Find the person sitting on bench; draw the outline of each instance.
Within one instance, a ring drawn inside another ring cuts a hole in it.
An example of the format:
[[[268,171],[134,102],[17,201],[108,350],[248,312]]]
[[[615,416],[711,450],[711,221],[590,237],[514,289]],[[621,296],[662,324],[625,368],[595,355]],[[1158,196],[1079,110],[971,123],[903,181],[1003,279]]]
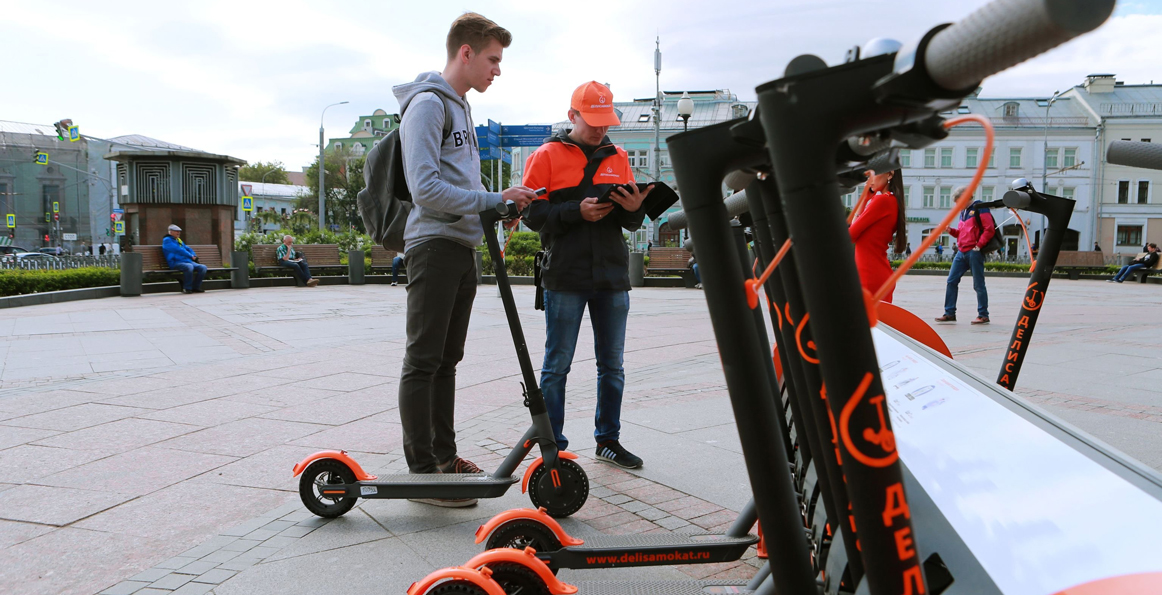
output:
[[[304,284],[308,287],[314,287],[318,285],[319,281],[313,278],[310,272],[308,264],[301,252],[294,250],[293,245],[294,238],[289,235],[284,235],[282,244],[278,246],[276,254],[279,265],[285,267],[290,268],[293,274],[299,282]]]
[[[1150,243],[1146,245],[1146,252],[1133,260],[1130,264],[1123,266],[1115,276],[1107,282],[1113,282],[1122,283],[1132,272],[1142,269],[1152,269],[1157,263],[1160,256],[1158,250],[1158,246],[1154,243]]]
[[[171,269],[181,271],[183,275],[182,284],[182,293],[203,293],[201,286],[207,271],[207,267],[199,263],[197,253],[180,239],[181,228],[174,223],[168,226],[168,235],[162,240],[162,250],[167,263]]]

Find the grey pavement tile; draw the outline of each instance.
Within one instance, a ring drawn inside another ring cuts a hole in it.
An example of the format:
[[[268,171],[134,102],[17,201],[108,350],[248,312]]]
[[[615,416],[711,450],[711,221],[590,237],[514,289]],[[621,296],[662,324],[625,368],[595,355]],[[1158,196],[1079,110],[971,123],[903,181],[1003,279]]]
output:
[[[166,589],[158,589],[148,587],[136,592],[134,595],[169,595],[173,593],[173,591]]]
[[[148,582],[124,581],[99,593],[102,595],[132,595],[148,585]]]
[[[336,427],[319,426],[321,430],[293,441],[294,445],[325,449],[341,448],[345,444],[357,445],[360,451],[379,454],[390,453],[402,446],[402,430],[397,418],[393,421],[379,421],[372,418],[367,418]]]
[[[263,542],[264,546],[281,548],[292,544],[298,541],[298,538],[279,535],[277,535],[268,539]]]
[[[330,550],[336,550],[363,543],[393,537],[390,533],[360,509],[358,508],[322,527],[271,555],[269,560],[280,560]]]
[[[673,516],[667,516],[653,521],[657,524],[669,530],[674,530],[691,525],[687,521]]]
[[[623,494],[615,493],[602,499],[612,504],[618,505],[629,502],[633,499]]]
[[[251,418],[222,424],[170,440],[163,443],[167,448],[233,456],[249,456],[276,446],[281,445],[317,432],[322,426],[275,420]]]
[[[215,585],[196,582],[190,582],[172,592],[173,595],[204,595],[212,590]]]
[[[129,418],[77,431],[60,434],[34,442],[33,444],[99,452],[107,455],[116,454],[197,431],[199,427],[183,424]]]
[[[222,533],[222,530],[281,504],[294,496],[290,494],[258,489],[186,481],[137,498],[132,501],[84,520],[78,525],[92,530],[132,534],[144,537],[163,539],[171,543],[201,543]],[[210,550],[198,555],[191,553],[182,555],[200,557],[217,550],[220,546],[205,546]],[[175,514],[174,511],[198,511],[197,514]]]
[[[221,551],[238,552],[244,552],[262,543],[260,541],[243,539],[239,539],[225,546],[223,546]]]
[[[0,481],[20,484],[34,481],[45,476],[88,463],[99,458],[102,454],[90,451],[26,444],[0,451]]]
[[[4,492],[4,510],[0,513],[8,520],[31,522],[49,525],[64,526],[111,508],[128,501],[132,497],[121,494],[66,488],[31,485],[22,485]]]
[[[129,578],[130,580],[137,581],[143,581],[148,583],[152,583],[170,574],[170,570],[158,568],[151,568]]]
[[[186,575],[169,573],[149,585],[151,588],[162,589],[167,589],[174,590],[191,581],[193,577],[192,575]]]
[[[0,581],[6,585],[21,584],[29,586],[28,577],[38,577],[35,583],[36,593],[98,593],[148,568],[154,557],[167,555],[168,545],[157,541],[115,534],[100,533],[72,528],[62,528],[3,550],[4,563],[0,568]]]
[[[221,549],[201,558],[201,561],[211,562],[217,565],[237,558],[241,553],[243,552],[223,549]]]
[[[38,482],[45,485],[97,490],[137,495],[147,494],[190,478],[235,461],[234,457],[185,452],[150,446],[106,458],[42,478]]]
[[[69,432],[130,417],[142,412],[142,409],[121,406],[87,403],[46,412],[9,419],[1,423],[5,425]]]
[[[385,383],[386,378],[379,376],[349,372],[334,374],[312,378],[301,382],[302,386],[322,388],[329,390],[354,391],[371,387]]]
[[[241,560],[236,558],[227,562],[220,564],[218,568],[222,569],[240,572],[244,571],[258,564],[260,560],[256,559]]]
[[[295,525],[294,522],[286,520],[275,520],[268,523],[261,528],[276,532],[280,532]]]
[[[196,560],[196,558],[179,556],[178,557],[174,557],[161,563],[157,564],[155,568],[174,570],[182,567]]]
[[[300,538],[305,536],[314,531],[316,528],[305,526],[297,525],[288,528],[279,533],[279,536],[291,538]]]
[[[395,383],[328,397],[308,403],[265,413],[262,417],[267,418],[330,425],[341,425],[395,409],[398,394]]]
[[[273,411],[274,407],[226,400],[219,398],[189,404],[162,410],[148,412],[137,415],[141,418],[203,426],[214,426],[237,420],[261,415]]]
[[[277,535],[277,531],[274,531],[266,529],[257,529],[248,534],[244,535],[243,538],[250,540],[255,540],[264,541]]]
[[[191,575],[200,575],[217,567],[218,563],[207,560],[203,558],[203,559],[193,562],[173,571],[173,573]]]
[[[216,584],[222,583],[231,578],[237,573],[233,571],[218,569],[213,569],[193,579],[193,582]]]
[[[58,434],[60,431],[10,426],[0,426],[0,450],[6,449]]]
[[[10,547],[37,537],[54,530],[52,527],[36,524],[3,520],[0,520],[0,551]]]

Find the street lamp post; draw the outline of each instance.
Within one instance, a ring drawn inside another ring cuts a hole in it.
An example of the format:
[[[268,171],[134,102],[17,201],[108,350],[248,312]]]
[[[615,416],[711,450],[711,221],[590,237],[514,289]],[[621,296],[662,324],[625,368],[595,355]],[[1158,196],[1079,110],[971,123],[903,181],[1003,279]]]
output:
[[[652,171],[653,181],[660,181],[660,121],[662,109],[662,95],[660,91],[660,76],[661,64],[660,37],[656,41],[656,47],[654,56],[654,60],[656,80],[656,91],[654,105],[654,147],[652,165]]]
[[[319,161],[318,165],[319,171],[318,195],[319,205],[318,221],[320,231],[325,230],[325,196],[324,189],[325,161],[324,148],[325,150],[323,120],[326,110],[333,106],[347,104],[349,101],[344,101],[329,105],[324,108],[320,119],[319,138]]]
[[[678,115],[683,119],[684,125],[684,131],[688,131],[688,121],[692,114],[694,106],[693,102],[687,91],[683,91],[683,93],[677,104]]]
[[[1061,95],[1062,91],[1056,91],[1047,102],[1044,130],[1043,165],[1043,172],[1041,192],[1048,192],[1047,184],[1048,166],[1048,134],[1050,118],[1050,109],[1052,105]],[[1047,223],[1045,215],[1041,216],[1041,235],[1044,235]]]

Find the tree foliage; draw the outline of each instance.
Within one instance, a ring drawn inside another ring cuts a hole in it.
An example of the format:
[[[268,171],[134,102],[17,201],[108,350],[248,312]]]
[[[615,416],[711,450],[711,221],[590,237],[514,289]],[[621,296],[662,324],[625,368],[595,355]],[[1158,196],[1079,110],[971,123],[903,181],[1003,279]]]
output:
[[[337,225],[340,230],[350,229],[363,230],[362,222],[358,215],[356,200],[358,192],[365,187],[363,172],[365,158],[344,147],[340,150],[332,150],[326,154],[324,166],[324,181],[326,212],[326,219],[328,226]],[[309,193],[297,201],[296,209],[306,209],[317,215],[318,209],[318,157],[305,171]]]
[[[239,169],[239,178],[241,181],[256,182],[262,182],[265,175],[265,183],[284,184],[290,184],[284,165],[279,161],[272,161],[268,163],[259,161],[245,166]]]

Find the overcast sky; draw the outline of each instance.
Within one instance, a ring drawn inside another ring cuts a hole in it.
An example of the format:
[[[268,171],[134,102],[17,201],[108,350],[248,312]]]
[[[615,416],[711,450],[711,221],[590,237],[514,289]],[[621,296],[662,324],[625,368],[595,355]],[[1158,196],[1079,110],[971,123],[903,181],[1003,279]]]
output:
[[[478,124],[489,118],[509,124],[546,123],[564,119],[572,89],[590,79],[609,83],[617,100],[652,96],[654,36],[661,36],[663,90],[729,89],[743,99],[753,99],[755,86],[778,77],[791,57],[810,52],[835,65],[848,48],[880,36],[912,43],[936,23],[958,20],[986,2],[982,0],[780,0],[749,2],[697,1],[580,3],[515,0],[501,2],[350,0],[342,2],[285,0],[48,1],[0,0],[0,119],[45,124],[68,117],[86,134],[105,138],[134,133],[252,161],[280,160],[293,171],[311,162],[316,149],[320,111],[328,104],[345,100],[351,103],[331,108],[326,115],[327,137],[345,136],[358,117],[381,107],[391,114],[399,108],[390,87],[445,65],[444,41],[450,21],[467,10],[478,11],[512,31],[515,40],[504,55],[502,74],[486,94],[468,94]],[[984,96],[1046,96],[1081,82],[1089,72],[1113,73],[1128,84],[1162,81],[1162,0],[1122,0],[1113,18],[1095,33],[984,82]]]

